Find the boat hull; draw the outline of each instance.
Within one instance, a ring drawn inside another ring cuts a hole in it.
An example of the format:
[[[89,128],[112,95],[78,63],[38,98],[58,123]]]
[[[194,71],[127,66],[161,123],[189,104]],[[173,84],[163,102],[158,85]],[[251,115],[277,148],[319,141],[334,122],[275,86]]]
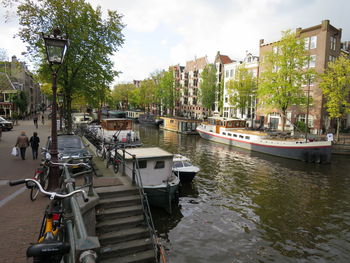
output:
[[[178,171],[180,172],[175,172],[179,174],[179,178],[181,183],[188,183],[192,182],[192,181],[197,173],[198,172],[190,172]]]
[[[273,141],[266,143],[248,142],[232,138],[228,138],[219,134],[209,132],[196,128],[202,138],[213,141],[242,148],[249,150],[286,158],[299,160],[307,162],[325,163],[329,163],[331,160],[331,144],[326,144],[319,142],[303,142],[295,143],[295,145],[283,145],[281,142],[280,146],[277,140],[275,144]]]
[[[173,185],[157,187],[151,186],[153,187],[144,186],[144,190],[147,195],[147,197],[148,201],[151,206],[158,207],[164,209],[169,213],[171,214],[172,212],[172,204],[178,202],[178,190],[179,184],[171,184]]]

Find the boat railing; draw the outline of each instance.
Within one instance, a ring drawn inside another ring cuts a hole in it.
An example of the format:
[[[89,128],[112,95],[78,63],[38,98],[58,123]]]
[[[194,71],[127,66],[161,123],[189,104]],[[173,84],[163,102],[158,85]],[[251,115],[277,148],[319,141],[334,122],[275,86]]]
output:
[[[156,262],[160,262],[165,263],[164,259],[165,257],[163,248],[159,241],[154,225],[151,212],[150,207],[148,200],[147,195],[144,190],[140,171],[138,159],[136,155],[129,153],[124,147],[119,149],[122,153],[116,151],[116,153],[122,161],[123,169],[123,175],[128,168],[132,173],[132,184],[138,188],[139,194],[141,198],[141,202],[144,215],[145,219],[150,235],[152,239],[153,249],[154,249]],[[125,161],[127,156],[132,156],[132,167],[127,166]],[[158,260],[162,258],[162,261]]]

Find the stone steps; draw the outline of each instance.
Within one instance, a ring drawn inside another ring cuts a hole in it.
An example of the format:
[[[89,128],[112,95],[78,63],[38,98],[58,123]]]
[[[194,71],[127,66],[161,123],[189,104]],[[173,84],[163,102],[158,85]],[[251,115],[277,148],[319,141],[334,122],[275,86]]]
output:
[[[105,208],[97,209],[96,212],[96,217],[98,221],[113,219],[127,217],[139,215],[142,215],[143,211],[141,205],[136,205],[132,206],[125,206],[121,207],[111,208],[103,209]]]
[[[100,198],[99,204],[96,207],[96,230],[101,246],[99,257],[99,262],[110,263],[114,262],[123,263],[139,263],[156,262],[155,254],[152,241],[149,231],[144,219],[143,210],[139,193],[136,187],[120,185],[116,186],[110,186],[95,188]]]
[[[149,263],[156,262],[153,249],[151,250],[149,250],[135,253],[125,256],[120,257],[116,257],[112,259],[103,259],[99,262],[104,263]]]

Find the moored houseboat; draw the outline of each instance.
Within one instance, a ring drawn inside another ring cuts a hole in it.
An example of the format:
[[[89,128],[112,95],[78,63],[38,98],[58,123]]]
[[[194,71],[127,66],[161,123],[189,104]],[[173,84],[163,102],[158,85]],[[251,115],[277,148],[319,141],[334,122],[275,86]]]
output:
[[[203,123],[196,128],[202,138],[209,140],[226,144],[250,150],[286,158],[301,160],[307,162],[327,163],[331,161],[331,141],[322,141],[306,140],[302,138],[295,138],[284,134],[270,133],[259,131],[250,130],[246,129],[246,122],[243,120],[214,117],[210,117],[206,123]]]
[[[138,120],[140,124],[149,125],[157,126],[157,127],[163,123],[163,120],[157,116],[153,114],[148,113],[144,113],[139,115],[139,119]]]
[[[170,153],[158,147],[152,147],[148,148],[135,148],[127,149],[126,153],[123,154],[122,150],[118,150],[119,155],[124,155],[126,169],[125,172],[127,176],[141,187],[142,187],[147,194],[148,200],[151,206],[160,207],[171,213],[172,209],[172,203],[178,201],[178,189],[180,181],[178,177],[172,172],[173,162],[173,154]],[[138,182],[135,174],[133,174],[133,167],[139,168],[141,182]],[[134,166],[134,161],[136,161],[139,163]],[[133,156],[137,159],[134,160]]]
[[[138,133],[133,130],[133,125],[132,120],[121,118],[115,118],[111,119],[101,119],[101,128],[97,130],[98,136],[102,139],[107,142],[117,142],[120,144],[124,144],[126,147],[131,146],[141,146],[140,138]]]
[[[194,119],[190,119],[178,117],[161,117],[164,121],[160,128],[166,130],[177,132],[185,134],[198,134],[198,131],[196,130],[197,126],[201,124],[202,120]]]
[[[129,110],[127,111],[126,112],[126,116],[128,119],[132,119],[133,120],[138,121],[140,115],[144,114],[146,113],[140,110]]]

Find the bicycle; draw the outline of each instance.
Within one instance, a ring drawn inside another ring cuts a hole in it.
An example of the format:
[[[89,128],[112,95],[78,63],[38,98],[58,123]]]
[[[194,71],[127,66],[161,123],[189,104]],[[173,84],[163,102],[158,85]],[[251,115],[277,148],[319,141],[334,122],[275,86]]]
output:
[[[46,190],[47,190],[49,177],[49,168],[46,162],[44,162],[42,168],[36,168],[33,180],[34,179],[39,182],[43,189]],[[31,201],[35,201],[40,191],[38,187],[35,184],[31,187],[30,196]]]
[[[113,149],[109,148],[107,152],[107,155],[106,168],[110,168],[109,167],[110,164],[111,166],[112,164],[114,173],[118,173],[119,169],[119,165],[121,161],[119,159],[117,156],[117,151],[118,147],[116,145]],[[114,150],[114,155],[112,155],[112,151]]]
[[[69,198],[76,194],[81,193],[85,202],[89,200],[84,190],[76,190],[66,194],[55,192],[49,192],[43,189],[42,185],[36,179],[23,179],[9,182],[10,187],[21,184],[26,184],[26,186],[29,190],[35,184],[39,191],[45,195],[49,196],[51,201],[46,210],[42,222],[37,243],[28,247],[27,252],[27,258],[32,257],[34,263],[60,263],[64,255],[68,254],[71,248],[69,244],[64,242],[64,230],[63,232],[64,225],[63,221],[64,215],[64,211],[62,207],[62,199]]]

